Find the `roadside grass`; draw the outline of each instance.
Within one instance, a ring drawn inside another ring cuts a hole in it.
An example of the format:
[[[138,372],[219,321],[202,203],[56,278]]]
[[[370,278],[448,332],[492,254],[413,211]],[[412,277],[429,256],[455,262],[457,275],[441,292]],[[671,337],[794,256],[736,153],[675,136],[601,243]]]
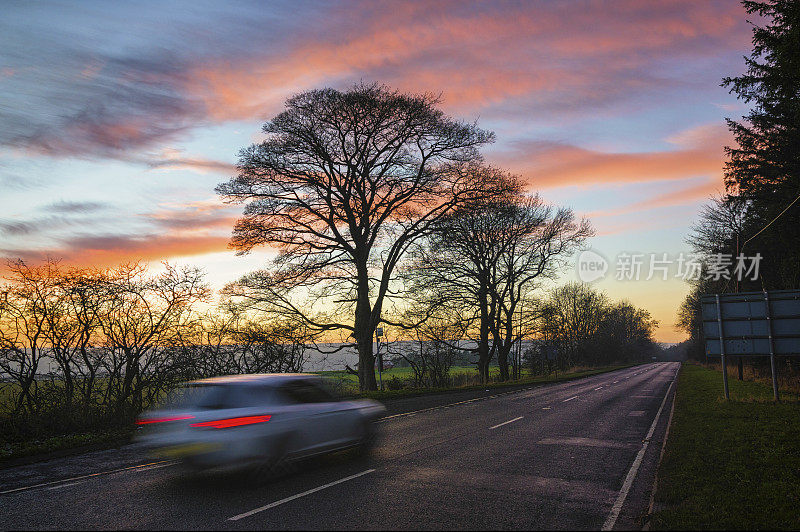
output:
[[[781,404],[772,403],[772,387],[759,383],[729,379],[731,401],[723,400],[721,372],[686,362],[682,367],[678,378],[674,412],[664,456],[658,471],[658,483],[654,499],[657,510],[651,521],[651,529],[800,529],[800,405],[797,395],[783,392]]]
[[[56,454],[60,451],[72,450],[77,451],[111,447],[115,445],[121,445],[129,442],[135,430],[135,426],[119,428],[106,430],[54,436],[49,438],[16,442],[10,442],[0,445],[0,466],[16,459],[32,456],[52,453]]]

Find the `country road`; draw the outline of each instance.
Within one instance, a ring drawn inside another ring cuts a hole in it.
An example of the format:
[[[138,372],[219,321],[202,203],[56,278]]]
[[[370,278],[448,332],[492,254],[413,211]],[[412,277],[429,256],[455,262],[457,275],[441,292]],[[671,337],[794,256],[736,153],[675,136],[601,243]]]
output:
[[[638,529],[643,524],[670,411],[679,363],[653,363],[567,382],[464,399],[455,394],[442,396],[438,406],[403,412],[394,407],[380,423],[381,439],[369,458],[358,458],[344,452],[303,464],[296,473],[256,488],[235,474],[187,475],[173,462],[149,459],[131,446],[2,470],[0,476],[0,529],[329,529],[602,529]]]

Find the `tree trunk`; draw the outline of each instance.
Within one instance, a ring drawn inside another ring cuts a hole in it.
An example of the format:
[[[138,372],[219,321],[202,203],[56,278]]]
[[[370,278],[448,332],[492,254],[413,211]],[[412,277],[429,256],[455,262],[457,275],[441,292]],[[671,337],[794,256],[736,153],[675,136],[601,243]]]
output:
[[[366,335],[360,334],[357,340],[357,348],[359,356],[359,364],[358,371],[360,391],[373,391],[378,389],[374,371],[375,357],[373,354],[373,347],[371,334],[368,330]]]
[[[369,295],[369,284],[368,271],[365,265],[357,270],[359,278],[354,325],[354,335],[356,340],[359,359],[359,365],[358,369],[360,390],[365,391],[378,390],[374,371],[375,357],[373,353],[373,336],[376,324],[371,318],[372,310]]]
[[[489,313],[487,297],[488,298],[487,290],[483,287],[479,293],[480,319],[480,334],[478,346],[478,365],[482,383],[488,383],[489,379],[489,365],[491,358],[491,353],[489,347],[489,339],[491,323],[492,318]]]
[[[506,381],[510,380],[510,375],[508,358],[510,353],[511,347],[510,345],[500,344],[497,350],[497,358],[500,371],[500,376],[501,380]]]

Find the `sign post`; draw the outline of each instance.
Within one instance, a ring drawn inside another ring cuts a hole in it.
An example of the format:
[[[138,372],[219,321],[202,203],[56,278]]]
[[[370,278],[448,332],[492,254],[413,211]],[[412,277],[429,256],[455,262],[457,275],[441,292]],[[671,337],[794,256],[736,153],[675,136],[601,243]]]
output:
[[[380,390],[383,391],[384,389],[382,378],[382,370],[383,364],[382,355],[380,351],[380,337],[383,336],[383,327],[376,327],[376,349],[378,358]]]
[[[771,311],[768,292],[764,290],[764,295],[766,311],[766,318],[768,325],[769,346],[770,354],[770,359],[772,380],[774,400],[779,402],[779,395],[777,381],[777,373],[775,359],[775,352],[773,334],[773,329],[771,317]]]
[[[721,364],[722,368],[724,395],[726,400],[729,399],[729,393],[727,369],[724,344],[725,346],[724,331],[719,294],[716,294],[717,319],[719,330]]]

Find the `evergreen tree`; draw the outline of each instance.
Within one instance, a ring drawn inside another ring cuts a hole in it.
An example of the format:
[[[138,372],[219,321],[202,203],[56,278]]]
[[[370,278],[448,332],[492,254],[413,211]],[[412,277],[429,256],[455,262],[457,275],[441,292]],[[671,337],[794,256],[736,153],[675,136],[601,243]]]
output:
[[[742,121],[726,120],[738,146],[725,148],[729,159],[725,166],[725,183],[732,200],[747,206],[747,220],[742,243],[751,238],[742,251],[751,256],[758,252],[762,255],[762,287],[767,289],[794,288],[800,286],[800,197],[800,2],[793,0],[746,1],[742,2],[748,13],[762,16],[764,25],[753,24],[753,49],[751,55],[745,58],[747,69],[742,76],[725,78],[722,83],[752,108]]]

